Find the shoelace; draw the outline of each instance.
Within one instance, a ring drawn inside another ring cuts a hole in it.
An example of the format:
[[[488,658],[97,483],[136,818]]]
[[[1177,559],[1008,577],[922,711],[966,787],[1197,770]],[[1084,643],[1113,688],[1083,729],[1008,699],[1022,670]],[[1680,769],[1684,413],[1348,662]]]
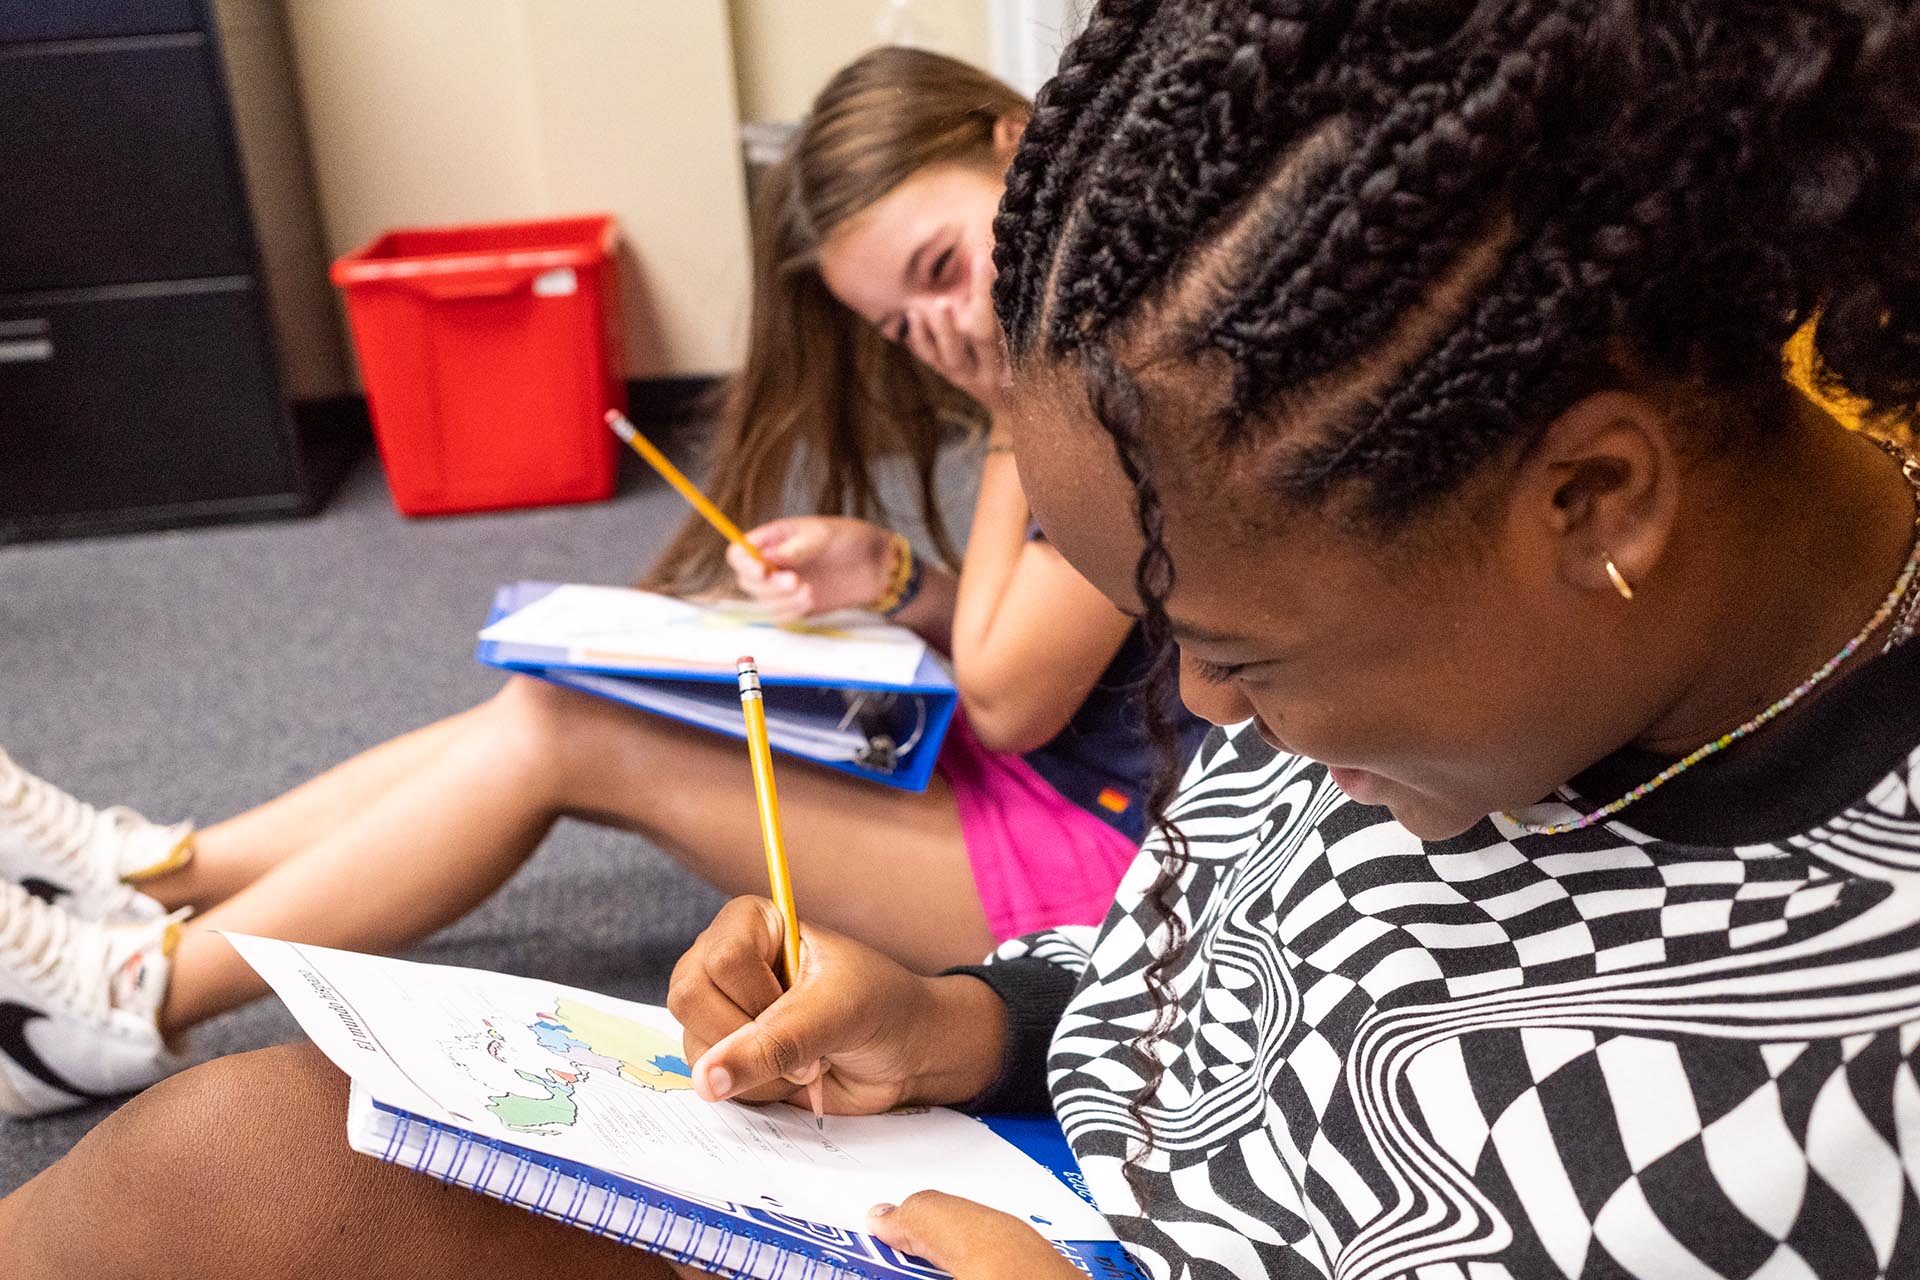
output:
[[[0,884],[0,963],[53,1003],[54,1009],[87,1015],[103,1015],[111,1006],[111,948],[106,930],[79,920],[33,897],[15,884]]]
[[[55,865],[82,881],[91,878],[92,870],[83,854],[104,820],[116,834],[125,834],[136,826],[136,816],[124,807],[101,811],[35,777],[0,755],[0,780],[10,771],[14,776],[10,793],[0,796],[0,812],[24,830],[32,840],[49,854]]]

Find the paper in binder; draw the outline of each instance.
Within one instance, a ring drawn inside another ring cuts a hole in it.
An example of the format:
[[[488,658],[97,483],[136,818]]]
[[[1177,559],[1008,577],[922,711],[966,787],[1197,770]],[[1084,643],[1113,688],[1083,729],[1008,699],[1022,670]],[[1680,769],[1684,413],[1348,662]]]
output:
[[[922,1260],[897,1253],[861,1230],[869,1206],[933,1188],[981,1201],[1030,1223],[1089,1275],[1134,1280],[1141,1275],[1083,1192],[1074,1160],[1052,1117],[970,1117],[942,1108],[868,1117],[833,1116],[823,1132],[797,1107],[704,1103],[693,1094],[678,1027],[664,1010],[526,978],[407,962],[229,934],[236,948],[273,987],[318,1047],[353,1079],[346,1137],[354,1149],[722,1276],[777,1280],[924,1280],[944,1274]]]
[[[792,625],[774,625],[746,604],[700,604],[623,588],[523,581],[499,588],[475,652],[482,663],[534,676],[730,736],[743,735],[732,666],[740,653],[752,652],[760,666],[774,749],[902,790],[925,790],[958,700],[950,675],[916,635],[864,614],[835,614]]]

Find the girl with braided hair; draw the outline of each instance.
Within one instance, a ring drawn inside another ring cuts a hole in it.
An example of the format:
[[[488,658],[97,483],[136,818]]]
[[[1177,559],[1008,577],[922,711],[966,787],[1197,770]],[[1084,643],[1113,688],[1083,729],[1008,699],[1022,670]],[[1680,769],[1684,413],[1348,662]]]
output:
[[[1920,471],[1901,449],[1920,391],[1920,4],[1891,0],[1198,0],[1103,4],[1036,106],[996,221],[997,301],[1015,372],[1010,414],[1023,479],[1049,539],[1119,606],[1174,643],[1185,700],[1218,725],[1096,936],[1060,930],[1005,946],[987,967],[923,979],[826,930],[809,930],[800,981],[777,992],[778,918],[758,899],[731,903],[679,967],[675,1001],[706,1097],[790,1098],[795,1064],[826,1060],[829,1108],[857,1112],[904,1100],[1056,1110],[1096,1198],[1152,1276],[1402,1278],[1915,1276],[1920,1263],[1920,821]],[[299,1069],[258,1122],[336,1129],[343,1087],[290,1054],[233,1064],[199,1096],[156,1099],[25,1201],[0,1202],[0,1228],[48,1224],[188,1130],[195,1106]],[[875,1210],[870,1229],[969,1280],[1078,1275],[1022,1222],[926,1194]],[[435,1189],[336,1157],[325,1181],[420,1209],[399,1230],[453,1275],[481,1229],[633,1276],[668,1272],[491,1205],[439,1206]],[[265,1188],[294,1139],[231,1185]],[[166,1221],[178,1198],[153,1195],[131,1224]]]

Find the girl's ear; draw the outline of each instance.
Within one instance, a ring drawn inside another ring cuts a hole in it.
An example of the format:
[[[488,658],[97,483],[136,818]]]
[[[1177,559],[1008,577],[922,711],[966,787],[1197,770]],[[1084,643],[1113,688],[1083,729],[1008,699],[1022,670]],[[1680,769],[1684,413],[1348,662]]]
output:
[[[996,159],[1002,165],[1010,164],[1029,118],[1026,114],[997,116],[993,129],[992,140]]]
[[[1681,475],[1670,422],[1651,400],[1630,392],[1607,391],[1582,399],[1555,420],[1525,458],[1514,494],[1519,527],[1536,537],[1554,576],[1567,588],[1611,596],[1622,605],[1657,579],[1659,568],[1671,550],[1679,516]]]

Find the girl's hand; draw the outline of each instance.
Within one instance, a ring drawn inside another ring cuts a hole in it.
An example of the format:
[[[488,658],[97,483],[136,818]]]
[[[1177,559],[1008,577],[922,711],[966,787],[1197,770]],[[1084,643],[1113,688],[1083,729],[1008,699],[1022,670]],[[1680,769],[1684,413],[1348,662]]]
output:
[[[836,1114],[876,1114],[905,1102],[954,1104],[979,1094],[998,1074],[1005,1037],[1005,1008],[989,987],[971,977],[925,978],[833,931],[803,926],[800,979],[784,993],[777,975],[784,929],[779,911],[765,898],[738,898],[729,903],[676,966],[669,988],[668,1007],[683,1026],[695,1091],[705,1100],[795,1101],[826,1063],[825,1107]]]
[[[866,606],[883,594],[894,566],[892,535],[880,526],[851,517],[813,517],[782,518],[756,528],[745,535],[769,562],[765,568],[737,545],[728,547],[727,558],[742,591],[779,621],[791,621],[813,614]]]
[[[1003,337],[992,305],[991,288],[995,276],[990,253],[983,249],[974,253],[966,296],[958,301],[946,296],[909,312],[905,342],[912,354],[990,411],[1002,395],[1007,376]]]
[[[1019,1219],[966,1199],[928,1190],[913,1195],[897,1206],[876,1206],[868,1218],[868,1231],[896,1250],[916,1254],[952,1274],[956,1280],[1084,1280],[1083,1272],[1063,1258],[1034,1228]]]

